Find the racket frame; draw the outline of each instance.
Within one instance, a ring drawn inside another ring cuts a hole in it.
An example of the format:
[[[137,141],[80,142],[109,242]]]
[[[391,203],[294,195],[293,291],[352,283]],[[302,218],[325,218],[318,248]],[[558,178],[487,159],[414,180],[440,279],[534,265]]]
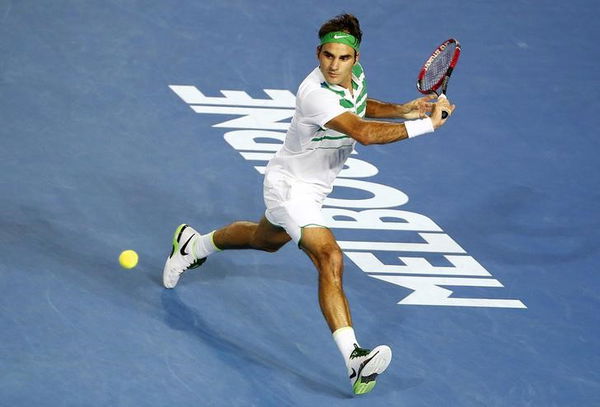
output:
[[[455,38],[450,38],[438,46],[422,66],[417,79],[417,90],[423,94],[429,94],[434,93],[439,96],[445,95],[449,79],[459,59],[461,51],[460,43]],[[449,66],[438,82],[428,89],[423,89],[421,83],[425,76],[430,66],[443,50],[453,42],[456,46],[449,65]],[[441,89],[441,93],[437,91]]]

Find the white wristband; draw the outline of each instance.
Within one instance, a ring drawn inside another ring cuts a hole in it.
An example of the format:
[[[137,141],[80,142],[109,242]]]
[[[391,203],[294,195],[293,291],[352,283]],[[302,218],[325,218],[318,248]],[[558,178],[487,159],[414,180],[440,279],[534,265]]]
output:
[[[434,132],[434,129],[432,121],[428,116],[427,118],[409,121],[404,122],[407,133],[409,138],[412,138],[421,135]]]

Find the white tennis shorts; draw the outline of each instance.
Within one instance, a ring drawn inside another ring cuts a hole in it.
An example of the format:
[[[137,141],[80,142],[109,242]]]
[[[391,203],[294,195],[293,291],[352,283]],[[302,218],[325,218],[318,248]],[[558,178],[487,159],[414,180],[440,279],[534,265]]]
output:
[[[285,229],[295,243],[299,244],[303,227],[326,227],[321,208],[327,195],[316,186],[290,177],[275,171],[269,171],[265,177],[264,182],[264,199],[266,207],[265,216],[270,223]]]

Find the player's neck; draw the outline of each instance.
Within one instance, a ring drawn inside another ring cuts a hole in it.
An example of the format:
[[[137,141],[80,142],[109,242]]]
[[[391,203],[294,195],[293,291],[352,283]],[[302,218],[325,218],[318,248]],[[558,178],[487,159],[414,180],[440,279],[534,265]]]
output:
[[[332,84],[328,82],[330,85],[337,86],[341,87],[348,90],[351,94],[353,90],[352,85],[352,79],[350,78],[348,79],[336,84]]]

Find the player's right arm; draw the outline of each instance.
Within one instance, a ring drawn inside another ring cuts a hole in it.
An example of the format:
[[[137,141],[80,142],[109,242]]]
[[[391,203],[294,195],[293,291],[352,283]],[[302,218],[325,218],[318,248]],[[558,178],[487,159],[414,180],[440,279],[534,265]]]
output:
[[[400,123],[366,120],[353,113],[346,112],[335,117],[326,123],[326,127],[337,131],[347,135],[356,140],[363,145],[376,144],[386,144],[409,138],[405,123]],[[430,117],[435,130],[444,124],[449,116],[445,119],[442,119],[442,111],[445,110],[451,113],[456,106],[450,104],[447,99],[442,99],[434,104]]]

